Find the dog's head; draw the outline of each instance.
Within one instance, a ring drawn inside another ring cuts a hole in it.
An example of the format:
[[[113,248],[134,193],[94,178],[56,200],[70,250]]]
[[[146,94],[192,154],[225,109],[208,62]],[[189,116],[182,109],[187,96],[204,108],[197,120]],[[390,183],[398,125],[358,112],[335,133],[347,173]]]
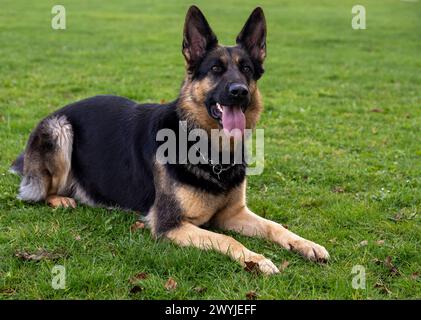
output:
[[[266,54],[266,24],[264,14],[260,7],[256,8],[251,14],[237,38],[235,46],[220,46],[216,37],[202,13],[195,5],[188,9],[185,22],[182,51],[186,61],[187,76],[182,87],[180,101],[185,117],[195,122],[195,124],[205,129],[211,129],[222,128],[237,135],[244,133],[244,129],[254,127],[257,121],[262,108],[259,92],[256,85],[257,80],[261,77],[264,71],[263,64]]]

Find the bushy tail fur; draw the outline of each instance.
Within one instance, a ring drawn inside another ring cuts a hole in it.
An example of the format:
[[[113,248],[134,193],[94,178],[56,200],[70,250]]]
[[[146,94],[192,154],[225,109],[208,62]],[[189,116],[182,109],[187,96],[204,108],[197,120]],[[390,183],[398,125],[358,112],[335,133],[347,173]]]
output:
[[[11,169],[22,176],[18,198],[22,200],[35,202],[43,200],[50,194],[55,195],[64,193],[68,185],[68,179],[70,171],[73,139],[73,132],[71,124],[68,122],[65,116],[52,116],[43,120],[31,134],[25,152],[18,157],[12,165]]]
[[[21,176],[23,175],[24,161],[24,153],[22,152],[14,161],[11,166],[9,170],[12,173]]]

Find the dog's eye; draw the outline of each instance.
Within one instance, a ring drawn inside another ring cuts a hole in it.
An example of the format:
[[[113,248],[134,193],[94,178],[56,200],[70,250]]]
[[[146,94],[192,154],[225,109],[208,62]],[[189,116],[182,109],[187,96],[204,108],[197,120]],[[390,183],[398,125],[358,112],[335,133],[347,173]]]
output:
[[[242,69],[243,73],[250,73],[251,72],[251,68],[248,66],[243,66]]]
[[[221,73],[223,69],[222,67],[218,65],[213,65],[215,66],[212,66],[211,70],[216,73]]]

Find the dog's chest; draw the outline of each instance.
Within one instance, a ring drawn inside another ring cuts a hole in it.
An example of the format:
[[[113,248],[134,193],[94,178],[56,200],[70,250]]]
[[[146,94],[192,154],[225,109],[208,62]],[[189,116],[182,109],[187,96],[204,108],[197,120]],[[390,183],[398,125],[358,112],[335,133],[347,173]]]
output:
[[[209,221],[215,214],[227,205],[228,198],[225,194],[217,195],[202,191],[193,187],[187,186],[180,186],[176,188],[175,193],[176,197],[181,209],[182,213],[184,219],[196,225],[202,225]]]

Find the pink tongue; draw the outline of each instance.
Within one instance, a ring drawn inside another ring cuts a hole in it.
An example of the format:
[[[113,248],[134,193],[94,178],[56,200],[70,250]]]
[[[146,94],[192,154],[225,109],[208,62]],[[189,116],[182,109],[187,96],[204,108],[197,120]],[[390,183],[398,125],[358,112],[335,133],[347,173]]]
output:
[[[241,138],[244,133],[245,125],[245,116],[240,107],[236,106],[229,107],[221,106],[223,108],[222,119],[222,123],[224,131],[229,135],[234,136],[234,138]]]

